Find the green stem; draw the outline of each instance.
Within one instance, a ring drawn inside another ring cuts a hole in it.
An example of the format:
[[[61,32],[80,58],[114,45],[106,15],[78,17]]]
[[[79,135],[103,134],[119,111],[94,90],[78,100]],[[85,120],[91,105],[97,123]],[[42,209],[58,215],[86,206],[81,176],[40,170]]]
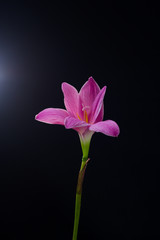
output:
[[[78,229],[80,214],[81,200],[81,194],[77,194],[76,192],[76,196],[75,211],[75,216],[74,223],[73,236],[72,240],[77,240]]]
[[[72,240],[77,240],[78,229],[79,223],[80,214],[81,202],[82,191],[82,187],[84,176],[88,161],[90,160],[88,159],[87,161],[83,159],[82,158],[82,162],[78,177],[77,187],[76,191],[76,195],[75,210],[75,216],[74,223],[73,236]]]

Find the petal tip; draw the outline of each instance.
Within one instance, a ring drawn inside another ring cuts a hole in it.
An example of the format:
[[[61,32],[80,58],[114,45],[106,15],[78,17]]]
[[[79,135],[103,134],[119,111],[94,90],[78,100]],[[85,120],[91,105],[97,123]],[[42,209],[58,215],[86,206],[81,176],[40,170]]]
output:
[[[104,90],[102,91],[106,91],[107,87],[108,86],[104,86],[102,89]]]
[[[88,79],[88,81],[95,81],[93,77],[91,75]]]
[[[93,82],[97,84],[97,83],[91,75],[88,79],[88,82],[91,82],[89,83]],[[105,86],[101,89],[105,89],[106,91],[107,86]]]
[[[35,120],[38,120],[38,115],[39,114],[35,115]]]
[[[120,129],[118,125],[115,121],[111,120],[107,120],[106,122],[108,122],[109,126],[108,124],[109,128],[109,135],[113,137],[118,137],[120,133]]]
[[[62,92],[63,90],[67,84],[68,83],[64,82],[61,84],[61,86]]]
[[[117,123],[113,121],[112,135],[114,137],[118,137],[120,133],[120,129]]]
[[[117,139],[120,133],[120,130],[118,124],[117,127],[114,131],[113,133],[113,137],[117,137]]]
[[[105,96],[106,92],[107,86],[104,86],[101,91],[102,91],[103,96]]]
[[[88,79],[88,82],[91,84],[99,85],[97,83],[91,75]],[[98,85],[98,87],[99,87],[99,86]]]

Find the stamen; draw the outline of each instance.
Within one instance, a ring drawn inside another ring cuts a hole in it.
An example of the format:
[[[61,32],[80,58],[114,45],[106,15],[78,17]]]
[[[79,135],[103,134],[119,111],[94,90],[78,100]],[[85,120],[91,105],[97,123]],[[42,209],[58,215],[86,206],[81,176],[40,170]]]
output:
[[[86,122],[87,124],[88,122],[88,116],[86,111],[84,109],[84,118]]]
[[[84,120],[87,124],[88,122],[88,115],[86,110],[89,110],[91,108],[88,106],[84,106],[84,104],[82,104],[82,108],[83,106],[82,110],[84,113]],[[79,116],[77,117],[81,120],[79,117]]]
[[[77,116],[80,121],[81,119],[80,117],[77,112]]]

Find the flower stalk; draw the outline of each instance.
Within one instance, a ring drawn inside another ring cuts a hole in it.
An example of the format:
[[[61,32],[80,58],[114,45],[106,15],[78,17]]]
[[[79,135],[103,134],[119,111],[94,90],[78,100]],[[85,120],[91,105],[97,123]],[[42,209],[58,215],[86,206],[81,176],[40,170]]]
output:
[[[82,159],[81,167],[79,172],[77,186],[76,193],[75,210],[74,226],[73,231],[73,236],[72,240],[77,240],[78,229],[79,223],[80,213],[81,203],[82,191],[82,187],[85,173],[86,169],[89,159],[86,161],[82,160],[84,159],[83,157]]]
[[[88,163],[90,159],[88,157],[90,145],[91,137],[92,137],[92,133],[85,135],[79,134],[82,150],[82,155],[83,153],[81,165],[78,177],[76,192],[75,209],[74,227],[73,230],[73,236],[72,240],[77,240],[78,230],[80,214],[81,205],[82,189],[84,177],[87,166]]]

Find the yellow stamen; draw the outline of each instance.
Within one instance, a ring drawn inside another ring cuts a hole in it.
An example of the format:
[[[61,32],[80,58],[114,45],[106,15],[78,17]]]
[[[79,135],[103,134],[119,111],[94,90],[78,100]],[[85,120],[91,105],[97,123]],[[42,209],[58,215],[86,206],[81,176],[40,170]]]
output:
[[[84,119],[86,122],[87,124],[88,122],[88,116],[86,111],[84,109]]]
[[[86,111],[84,109],[84,120],[87,124],[88,122],[88,116]],[[82,120],[78,114],[77,112],[77,115],[78,119],[82,121]]]
[[[80,117],[77,112],[77,116],[80,121],[81,119]]]

